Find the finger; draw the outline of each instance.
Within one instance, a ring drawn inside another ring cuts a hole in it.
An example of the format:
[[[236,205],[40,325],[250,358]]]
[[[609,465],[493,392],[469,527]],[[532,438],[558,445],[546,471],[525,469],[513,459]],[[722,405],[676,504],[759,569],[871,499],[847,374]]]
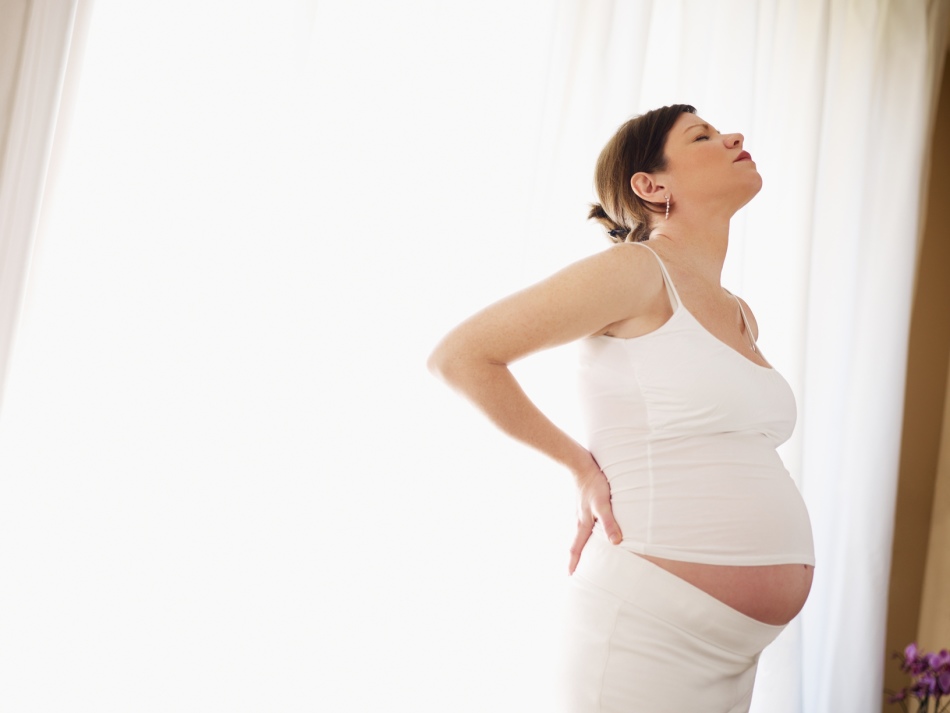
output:
[[[582,551],[590,537],[593,530],[593,521],[587,522],[579,521],[577,533],[570,549],[569,574],[573,574],[577,565]]]
[[[622,532],[619,525],[614,517],[609,499],[604,502],[599,504],[596,511],[596,514],[610,542],[616,545],[623,541]]]
[[[608,539],[612,544],[617,545],[621,543],[623,538],[622,532],[618,524],[612,514],[608,514],[602,518],[602,523]]]

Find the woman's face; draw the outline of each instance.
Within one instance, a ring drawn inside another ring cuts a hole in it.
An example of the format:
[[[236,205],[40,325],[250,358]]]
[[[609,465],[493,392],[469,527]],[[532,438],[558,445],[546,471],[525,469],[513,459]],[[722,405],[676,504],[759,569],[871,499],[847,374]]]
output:
[[[735,211],[747,203],[761,188],[762,180],[751,157],[743,148],[744,137],[740,133],[721,134],[700,117],[689,113],[682,113],[667,136],[664,150],[668,165],[662,173],[667,175],[670,192],[676,202],[714,201]]]

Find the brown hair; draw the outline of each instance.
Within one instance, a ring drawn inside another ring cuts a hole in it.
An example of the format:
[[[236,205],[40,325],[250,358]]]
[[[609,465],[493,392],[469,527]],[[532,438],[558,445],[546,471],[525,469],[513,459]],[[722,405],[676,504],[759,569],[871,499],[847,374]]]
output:
[[[630,184],[631,177],[638,172],[650,173],[665,170],[667,161],[664,150],[667,135],[681,113],[696,113],[693,105],[675,104],[647,112],[624,122],[599,154],[595,171],[595,188],[601,203],[592,204],[588,218],[598,220],[606,229],[613,242],[643,241],[648,239],[651,228],[650,214],[662,211],[635,194]]]

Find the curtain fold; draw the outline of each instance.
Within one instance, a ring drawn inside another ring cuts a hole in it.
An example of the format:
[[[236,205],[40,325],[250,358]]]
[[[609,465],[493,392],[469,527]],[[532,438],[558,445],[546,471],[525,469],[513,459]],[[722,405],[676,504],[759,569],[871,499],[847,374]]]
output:
[[[78,0],[25,0],[0,4],[0,19],[3,23],[6,43],[0,72],[4,73],[0,86],[9,88],[0,172],[0,408],[2,404],[4,382],[15,333],[43,198]]]
[[[876,709],[882,698],[884,630],[909,319],[919,229],[918,218],[936,76],[943,63],[948,3],[911,0],[865,3],[830,0],[751,2],[617,2],[607,3],[567,2],[574,34],[555,54],[572,58],[559,86],[549,88],[549,113],[561,118],[548,152],[553,175],[573,177],[539,189],[548,219],[542,237],[549,245],[552,232],[571,243],[581,223],[567,197],[586,188],[591,158],[617,125],[632,114],[674,102],[691,103],[721,131],[742,131],[764,177],[764,191],[735,219],[723,281],[745,297],[757,314],[764,350],[790,380],[800,402],[798,430],[782,453],[809,504],[815,533],[818,565],[812,594],[803,614],[764,655],[753,710],[794,713]]]
[[[932,87],[944,59],[943,42],[930,42],[934,26],[946,30],[946,4],[893,2],[865,6],[833,5],[829,21],[831,48],[827,72],[811,239],[802,414],[804,491],[813,513],[821,567],[804,620],[805,710],[870,709],[880,704],[883,683],[885,621],[911,301],[920,224],[919,210],[933,104]]]

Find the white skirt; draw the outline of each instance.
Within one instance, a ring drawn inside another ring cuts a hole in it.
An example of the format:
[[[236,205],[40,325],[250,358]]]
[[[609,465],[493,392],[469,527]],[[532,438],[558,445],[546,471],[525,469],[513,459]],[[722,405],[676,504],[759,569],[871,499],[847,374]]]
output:
[[[784,629],[746,616],[680,578],[630,552],[606,542],[596,531],[585,547],[569,588],[567,629],[563,660],[561,701],[563,713],[748,713],[759,654]]]

